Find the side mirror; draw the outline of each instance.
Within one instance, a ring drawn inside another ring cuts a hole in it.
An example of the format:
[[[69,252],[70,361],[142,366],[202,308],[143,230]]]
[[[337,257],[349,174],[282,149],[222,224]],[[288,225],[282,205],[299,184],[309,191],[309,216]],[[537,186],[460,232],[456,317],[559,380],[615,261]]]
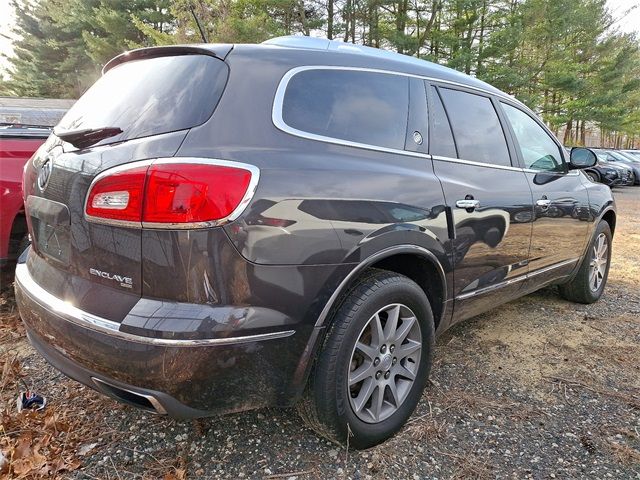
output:
[[[570,161],[569,165],[571,169],[580,169],[594,166],[597,162],[597,157],[595,153],[591,150],[587,148],[577,147],[571,148],[570,157]]]

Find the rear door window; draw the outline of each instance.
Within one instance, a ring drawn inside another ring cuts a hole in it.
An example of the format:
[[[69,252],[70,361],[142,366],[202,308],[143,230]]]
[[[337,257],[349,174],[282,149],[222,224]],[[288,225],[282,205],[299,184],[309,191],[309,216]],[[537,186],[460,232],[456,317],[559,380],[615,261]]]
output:
[[[439,88],[440,93],[453,130],[459,158],[482,163],[506,166],[511,166],[510,157],[505,135],[497,113],[490,98],[457,90],[446,88]]]
[[[409,80],[407,76],[365,71],[330,69],[310,69],[296,73],[288,82],[283,100],[282,111],[282,119],[286,125],[300,131],[309,133],[330,139],[338,139],[351,142],[400,150],[404,149],[407,125],[409,94]]]
[[[431,86],[431,95],[432,113],[431,117],[432,123],[431,149],[430,152],[432,155],[457,158],[456,148],[450,124],[437,89]]]
[[[65,130],[90,129],[108,127],[119,127],[123,133],[105,140],[103,144],[186,129],[202,124],[211,116],[223,92],[228,74],[228,68],[223,61],[207,55],[181,55],[134,60],[120,64],[105,73],[75,104],[60,121],[58,128]]]

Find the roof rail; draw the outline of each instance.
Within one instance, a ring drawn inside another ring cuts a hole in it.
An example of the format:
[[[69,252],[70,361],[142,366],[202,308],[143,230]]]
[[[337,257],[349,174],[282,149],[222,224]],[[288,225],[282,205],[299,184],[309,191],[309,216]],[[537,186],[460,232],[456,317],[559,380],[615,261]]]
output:
[[[280,46],[292,48],[321,50],[336,51],[340,52],[364,55],[372,57],[381,58],[424,66],[432,63],[415,57],[409,56],[386,50],[334,40],[298,35],[292,35],[278,37],[262,42],[263,44]]]

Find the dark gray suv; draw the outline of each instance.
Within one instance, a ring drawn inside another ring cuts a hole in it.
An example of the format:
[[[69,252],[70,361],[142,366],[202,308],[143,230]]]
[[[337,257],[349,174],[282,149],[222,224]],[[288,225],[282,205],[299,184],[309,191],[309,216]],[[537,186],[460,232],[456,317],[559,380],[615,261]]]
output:
[[[578,169],[595,163],[593,151],[576,148],[566,157],[563,148],[531,111],[509,96],[483,82],[441,66],[397,54],[320,39],[287,36],[258,45],[171,46],[138,50],[121,55],[106,64],[102,78],[77,102],[25,168],[24,191],[32,247],[22,257],[16,271],[16,297],[31,342],[50,363],[74,379],[117,399],[154,412],[185,418],[297,403],[305,420],[323,436],[338,441],[363,449],[385,440],[401,428],[418,403],[430,371],[435,336],[457,322],[553,283],[567,299],[587,303],[598,300],[606,283],[616,216],[610,189],[590,182]]]

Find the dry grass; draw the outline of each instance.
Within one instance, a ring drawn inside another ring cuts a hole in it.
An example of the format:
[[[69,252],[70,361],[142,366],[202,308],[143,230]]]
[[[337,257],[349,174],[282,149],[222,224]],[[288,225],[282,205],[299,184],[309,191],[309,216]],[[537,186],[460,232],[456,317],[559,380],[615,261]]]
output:
[[[459,327],[439,341],[434,379],[449,362],[459,365],[452,387],[429,386],[417,412],[402,433],[369,453],[365,460],[352,452],[345,453],[345,477],[357,467],[375,478],[387,478],[406,467],[396,452],[407,450],[407,445],[424,447],[424,458],[432,456],[448,466],[447,473],[439,477],[487,479],[504,472],[506,459],[486,454],[488,447],[474,440],[462,443],[460,436],[470,433],[456,428],[457,422],[472,423],[489,415],[496,416],[501,428],[512,428],[538,421],[549,423],[556,421],[543,407],[547,405],[575,406],[587,396],[613,402],[628,414],[628,422],[603,418],[606,424],[594,426],[590,434],[580,435],[577,441],[590,455],[605,455],[614,463],[634,466],[640,464],[640,439],[634,423],[640,409],[640,234],[640,212],[637,208],[638,195],[626,198],[624,194],[618,201],[620,215],[614,243],[614,254],[608,288],[602,301],[586,308],[562,301],[553,290],[546,290],[502,307]],[[106,424],[102,411],[121,407],[110,400],[89,393],[73,381],[62,379],[47,387],[56,394],[45,411],[17,413],[14,404],[15,398],[35,373],[27,369],[35,352],[27,344],[16,310],[9,278],[3,274],[0,284],[0,449],[9,461],[3,470],[4,478],[47,478],[85,467],[90,453],[111,451],[113,446],[130,451],[121,438],[128,430]],[[146,457],[137,477],[183,480],[190,469],[189,457],[169,443],[166,449]],[[301,471],[300,478],[321,478],[322,467],[309,460],[305,465],[314,465],[314,470]],[[113,478],[135,476],[120,465],[112,465]],[[517,387],[519,394],[496,395],[503,384]],[[198,422],[195,428],[197,438],[208,435]],[[426,472],[404,470],[410,479],[415,472],[422,476]],[[572,415],[561,408],[552,415]],[[449,441],[452,433],[459,435],[455,443]],[[220,463],[228,461],[221,452]]]

